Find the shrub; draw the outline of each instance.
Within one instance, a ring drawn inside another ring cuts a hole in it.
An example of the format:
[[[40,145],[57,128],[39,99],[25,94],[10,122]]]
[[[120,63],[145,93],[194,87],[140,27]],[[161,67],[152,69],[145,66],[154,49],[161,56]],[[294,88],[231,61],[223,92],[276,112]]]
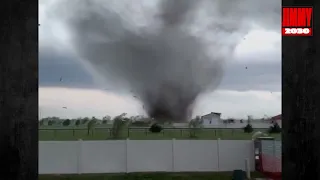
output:
[[[155,123],[154,125],[153,123],[149,129],[150,132],[155,133],[160,133],[163,129],[160,125]]]
[[[63,121],[62,125],[65,126],[69,126],[71,122],[68,118],[67,120]]]
[[[252,133],[254,129],[253,129],[252,125],[248,123],[244,128],[243,128],[245,133]]]
[[[270,134],[273,133],[281,133],[281,127],[277,124],[279,123],[274,123],[273,125],[269,127],[268,131]]]

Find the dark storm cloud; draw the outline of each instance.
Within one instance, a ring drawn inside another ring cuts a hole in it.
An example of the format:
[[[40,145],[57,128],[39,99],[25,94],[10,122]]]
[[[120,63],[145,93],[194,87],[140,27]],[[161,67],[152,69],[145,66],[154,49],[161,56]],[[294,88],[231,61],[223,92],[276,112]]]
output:
[[[55,52],[43,52],[43,51],[39,53],[39,86],[44,87],[59,87],[82,88],[95,88],[95,85],[91,75],[85,70],[81,64],[72,57],[63,54],[59,54]],[[62,81],[59,80],[62,76]]]
[[[55,14],[61,16],[64,10],[65,19],[60,19],[71,35],[69,44],[81,61],[87,63],[93,73],[99,74],[106,81],[117,83],[122,89],[133,90],[145,106],[150,117],[162,117],[176,121],[184,121],[188,119],[188,114],[197,98],[201,94],[208,91],[214,91],[220,83],[223,77],[224,63],[230,59],[230,55],[238,43],[240,38],[246,34],[250,29],[249,25],[253,19],[249,18],[258,12],[263,16],[259,16],[258,21],[267,23],[265,14],[260,10],[267,10],[270,14],[274,14],[273,9],[257,6],[260,11],[251,11],[252,7],[248,7],[252,1],[206,1],[210,4],[200,4],[204,1],[184,0],[163,0],[158,3],[157,13],[147,15],[154,18],[143,23],[148,24],[141,28],[139,23],[129,18],[139,13],[134,12],[131,16],[125,16],[131,13],[126,10],[118,11],[119,6],[110,6],[111,1],[77,1],[73,0],[58,4]],[[208,9],[206,17],[208,21],[202,26],[193,23],[203,21],[204,17],[196,16],[197,12],[203,12]],[[198,27],[197,34],[191,27]],[[274,22],[272,17],[270,24]]]
[[[281,91],[281,62],[263,62],[259,63],[233,63],[227,66],[226,67],[226,72],[224,77],[218,89],[223,89],[241,91],[255,90],[270,91],[277,91],[277,92]]]
[[[175,121],[184,121],[188,120],[191,114],[193,105],[199,95],[207,90],[214,91],[220,82],[222,77],[222,62],[225,58],[219,57],[213,58],[208,55],[208,47],[201,39],[191,34],[183,28],[183,25],[188,24],[187,15],[194,11],[194,7],[195,1],[189,0],[163,0],[159,5],[159,14],[156,14],[159,27],[156,31],[147,28],[143,29],[138,28],[135,23],[131,23],[129,19],[124,18],[121,14],[115,13],[113,7],[101,8],[106,2],[100,1],[101,2],[93,1],[88,2],[78,1],[72,5],[75,14],[80,14],[84,16],[76,16],[72,15],[65,24],[69,29],[72,34],[72,46],[78,56],[90,65],[99,75],[105,79],[111,79],[115,82],[120,82],[122,89],[132,90],[134,93],[142,102],[148,115],[158,120],[163,119]],[[85,5],[85,9],[81,8]]]
[[[240,91],[256,90],[275,91],[281,91],[281,61],[262,61],[253,63],[251,62],[245,63],[236,61],[230,63],[225,66],[225,74],[219,87],[221,89]],[[77,60],[65,55],[50,54],[41,52],[39,60],[39,84],[43,87],[59,87],[82,88],[98,88],[97,84],[95,84],[92,77],[82,66]],[[58,80],[61,76],[65,79],[61,82]],[[113,88],[111,86],[104,88]]]

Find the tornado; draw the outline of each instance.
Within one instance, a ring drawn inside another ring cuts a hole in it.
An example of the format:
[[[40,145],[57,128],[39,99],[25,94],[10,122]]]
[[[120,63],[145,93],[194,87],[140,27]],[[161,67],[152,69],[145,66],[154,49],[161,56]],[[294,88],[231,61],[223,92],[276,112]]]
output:
[[[244,17],[247,13],[246,9],[236,11],[233,1],[223,2],[216,1],[210,5],[210,1],[200,0],[166,0],[156,1],[152,0],[144,1],[131,1],[93,0],[89,1],[81,0],[73,0],[64,4],[62,8],[68,16],[64,19],[71,35],[71,45],[79,58],[84,61],[107,83],[119,89],[125,89],[139,99],[148,115],[158,121],[185,122],[191,118],[193,108],[199,96],[204,93],[214,91],[219,85],[222,79],[225,62],[232,57],[232,53],[242,36],[246,34],[248,30],[245,25]]]

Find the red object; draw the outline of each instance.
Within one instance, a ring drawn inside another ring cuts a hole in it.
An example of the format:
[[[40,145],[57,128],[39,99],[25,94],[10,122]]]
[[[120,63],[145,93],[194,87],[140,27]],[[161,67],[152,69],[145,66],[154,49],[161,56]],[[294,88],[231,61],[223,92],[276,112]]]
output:
[[[260,172],[266,176],[268,178],[274,180],[281,180],[282,168],[282,159],[281,150],[282,146],[281,145],[281,141],[277,141],[273,139],[257,139],[255,142],[255,156],[259,156],[259,157],[256,161],[256,171]]]
[[[278,157],[268,155],[266,154],[262,154],[261,157],[261,172],[267,176],[268,178],[272,178],[274,180],[281,180],[281,176],[282,172],[281,168],[282,164],[281,163],[281,159],[277,158]]]
[[[282,115],[281,114],[276,116],[275,116],[270,119],[272,120],[281,120],[282,119]]]

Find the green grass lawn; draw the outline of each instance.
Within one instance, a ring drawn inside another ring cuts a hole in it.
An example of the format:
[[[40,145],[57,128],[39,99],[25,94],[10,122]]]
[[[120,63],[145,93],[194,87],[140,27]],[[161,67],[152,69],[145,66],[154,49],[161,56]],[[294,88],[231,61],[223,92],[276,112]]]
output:
[[[231,180],[232,176],[232,172],[214,172],[210,173],[140,173],[118,174],[103,174],[83,175],[39,175],[39,180]],[[252,178],[259,178],[263,177],[261,174],[254,172],[250,174]]]
[[[58,126],[56,130],[46,130],[39,128],[39,140],[42,141],[57,140],[61,141],[76,140],[80,139],[85,140],[103,140],[112,139],[109,129],[96,129],[88,135],[87,130],[83,129],[76,128],[70,127],[64,127]],[[121,138],[119,139],[124,139],[128,138],[134,140],[166,140],[175,138],[176,139],[191,139],[189,135],[190,131],[177,129],[178,130],[164,130],[160,133],[151,133],[147,130],[134,130],[130,129],[128,134],[128,130],[121,131]],[[201,129],[196,132],[196,138],[192,139],[210,140],[214,140],[219,138],[223,140],[250,140],[253,133],[244,133],[242,129]],[[281,139],[281,134],[270,135],[277,139]],[[266,130],[255,129],[254,132],[259,131],[265,132]]]

